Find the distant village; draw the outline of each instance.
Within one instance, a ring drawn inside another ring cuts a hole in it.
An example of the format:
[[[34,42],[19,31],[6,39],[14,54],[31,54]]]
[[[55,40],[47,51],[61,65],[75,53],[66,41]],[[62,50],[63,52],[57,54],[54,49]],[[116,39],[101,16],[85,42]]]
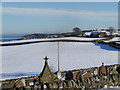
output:
[[[76,27],[74,28],[73,29],[71,32],[61,33],[50,34],[44,33],[35,33],[26,35],[19,39],[23,39],[21,40],[25,39],[23,40],[28,39],[36,39],[51,38],[56,38],[71,37],[87,37],[96,38],[109,37],[114,36],[112,37],[116,36],[114,37],[120,37],[120,32],[119,34],[120,30],[116,30],[112,27],[109,27],[109,29],[97,29],[93,30],[95,29],[91,30],[81,30],[80,28]]]

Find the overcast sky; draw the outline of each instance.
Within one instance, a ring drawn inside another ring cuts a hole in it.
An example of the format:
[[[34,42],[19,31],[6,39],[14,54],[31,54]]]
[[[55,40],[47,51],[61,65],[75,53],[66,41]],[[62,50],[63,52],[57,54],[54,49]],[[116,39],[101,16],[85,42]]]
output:
[[[84,30],[85,29],[92,29],[103,28],[107,28],[111,26],[115,28],[118,28],[118,3],[116,2],[57,2],[35,2],[37,3],[29,2],[20,2],[12,3],[4,2],[1,7],[2,9],[2,18],[2,29],[3,33],[35,33],[39,32],[50,33],[55,33],[73,31],[71,30],[75,27],[78,27]]]

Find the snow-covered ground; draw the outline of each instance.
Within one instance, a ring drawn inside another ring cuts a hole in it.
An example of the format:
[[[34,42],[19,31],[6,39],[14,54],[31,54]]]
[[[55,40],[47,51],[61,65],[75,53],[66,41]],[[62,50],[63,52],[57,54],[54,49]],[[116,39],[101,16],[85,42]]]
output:
[[[44,64],[44,57],[47,56],[49,57],[49,62],[48,60],[51,69],[53,70],[51,71],[55,71],[57,70],[58,52],[58,43],[56,42],[46,42],[42,43],[37,43],[25,45],[7,46],[0,47],[1,50],[2,48],[2,70],[0,73],[0,75],[3,75],[2,79],[18,77],[22,76],[26,76],[31,75],[38,74],[42,71]],[[114,64],[118,64],[118,50],[109,46],[110,45],[96,43],[88,42],[60,42],[60,56],[59,54],[60,60],[60,67],[61,71],[68,70],[69,70],[92,67],[96,66],[100,66],[103,61],[105,63],[105,65]]]
[[[44,41],[57,40],[77,40],[84,41],[93,40],[97,40],[106,39],[104,38],[93,38],[79,37],[66,37],[62,38],[53,38],[47,39],[49,38],[43,39],[35,39],[21,40],[17,40],[6,42],[0,42],[0,44],[4,44],[13,43],[18,43],[29,42],[40,41]]]
[[[110,40],[106,41],[103,42],[111,42],[116,41],[120,41],[120,37],[115,37]]]

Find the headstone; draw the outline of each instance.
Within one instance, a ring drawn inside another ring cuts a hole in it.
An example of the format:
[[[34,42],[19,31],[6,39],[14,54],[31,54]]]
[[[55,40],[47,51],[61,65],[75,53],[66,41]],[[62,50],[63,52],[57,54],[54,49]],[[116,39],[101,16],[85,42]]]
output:
[[[112,74],[118,74],[118,71],[116,71],[117,67],[118,66],[113,66],[113,68],[111,72],[109,73]]]
[[[15,85],[15,80],[11,80],[9,84],[10,88],[13,88]]]
[[[35,84],[33,82],[29,82],[29,85],[32,86]]]
[[[77,78],[77,72],[73,72],[73,80],[76,80]]]
[[[27,79],[25,85],[28,86],[30,86],[30,81],[28,80]]]
[[[66,76],[65,80],[72,80],[73,78],[73,73],[71,71],[67,71],[69,72],[66,72]]]
[[[96,76],[98,75],[98,69],[97,68],[93,71],[93,75]]]
[[[120,66],[119,67],[118,66],[116,70],[120,75]]]
[[[83,72],[79,71],[76,76],[77,81],[79,78],[80,80],[80,76],[82,73]]]
[[[98,82],[100,82],[100,79],[97,77],[95,77],[95,81]]]
[[[86,78],[93,77],[93,75],[89,72],[85,72],[81,74],[81,78]]]
[[[57,73],[57,77],[60,81],[62,77],[61,75],[61,72],[59,70]]]
[[[107,75],[107,73],[106,70],[107,72],[105,65],[104,67],[104,63],[103,62],[101,67],[99,67],[99,75]]]
[[[43,84],[43,89],[47,89],[47,88],[46,84]]]
[[[25,87],[26,85],[25,79],[21,79],[21,83],[22,82]]]
[[[18,80],[15,84],[15,86],[19,88],[24,86],[23,82],[20,80]]]

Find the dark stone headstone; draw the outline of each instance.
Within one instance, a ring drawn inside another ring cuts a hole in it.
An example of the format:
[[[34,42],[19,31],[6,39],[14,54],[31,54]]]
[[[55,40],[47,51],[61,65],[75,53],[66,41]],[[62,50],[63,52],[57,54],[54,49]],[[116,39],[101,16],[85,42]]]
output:
[[[118,66],[116,70],[120,75],[120,66],[119,67]]]
[[[65,80],[72,80],[73,78],[73,73],[71,71],[67,71],[69,72],[66,72],[66,76]]]

